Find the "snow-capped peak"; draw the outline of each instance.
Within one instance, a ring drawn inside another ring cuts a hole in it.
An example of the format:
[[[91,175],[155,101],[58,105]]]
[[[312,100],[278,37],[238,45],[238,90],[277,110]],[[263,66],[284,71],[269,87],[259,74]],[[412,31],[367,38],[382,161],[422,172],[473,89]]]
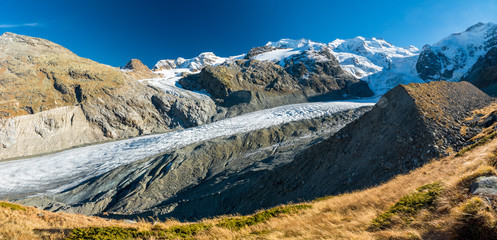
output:
[[[197,71],[201,70],[204,66],[213,65],[218,65],[223,63],[229,58],[217,57],[214,53],[210,52],[203,52],[199,56],[189,59],[185,59],[180,57],[175,60],[161,60],[154,66],[153,70],[155,71],[175,69],[181,68],[186,69],[193,71]]]
[[[436,43],[432,45],[427,45],[423,47],[423,51],[420,56],[420,60],[417,69],[423,79],[430,80],[439,80],[458,81],[476,63],[477,59],[485,54],[492,47],[497,45],[497,24],[491,23],[482,23],[480,22],[466,29],[464,32],[452,34]]]
[[[271,46],[282,49],[290,49],[288,48],[295,49],[311,49],[318,50],[325,44],[311,41],[312,40],[307,39],[303,39],[297,40],[289,39],[285,38],[287,39],[282,39],[276,42],[272,42],[270,41],[265,45],[267,46]]]
[[[295,61],[287,61],[298,55],[300,59],[303,55],[309,59],[323,61],[328,61],[330,52],[339,62],[343,69],[358,78],[367,81],[371,89],[377,94],[382,94],[400,83],[418,82],[421,81],[418,77],[415,71],[415,65],[420,50],[413,46],[407,48],[397,47],[381,38],[366,38],[358,36],[352,39],[337,39],[327,44],[316,42],[306,39],[293,40],[291,39],[284,39],[274,42],[269,42],[265,45],[273,47],[259,53],[250,57],[262,61],[269,61],[277,63],[285,67],[286,63]]]
[[[366,38],[359,36],[352,39],[337,39],[328,44],[332,51],[335,57],[339,61],[342,68],[356,77],[368,82],[370,88],[377,94],[382,94],[399,84],[405,84],[411,82],[421,82],[415,70],[415,66],[419,52],[419,49],[413,46],[406,48],[398,47],[381,38]]]
[[[381,38],[366,38],[358,36],[352,39],[337,39],[330,43],[328,45],[337,52],[352,52],[363,55],[368,55],[383,54],[388,57],[405,57],[417,55],[419,50],[415,47],[411,46],[408,48],[397,47]]]

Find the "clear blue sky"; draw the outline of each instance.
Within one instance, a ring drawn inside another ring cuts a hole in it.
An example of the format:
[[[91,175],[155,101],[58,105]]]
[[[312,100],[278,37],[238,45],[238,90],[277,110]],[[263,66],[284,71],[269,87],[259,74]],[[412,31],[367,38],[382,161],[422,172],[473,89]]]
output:
[[[497,22],[497,0],[406,0],[402,1],[340,0],[306,0],[302,1],[290,0],[179,0],[175,1],[125,0],[85,0],[81,1],[65,0],[0,0],[0,33],[9,32],[44,38],[63,45],[79,55],[96,61],[114,66],[123,66],[130,58],[138,58],[151,67],[160,59],[183,57],[190,58],[206,51],[211,51],[220,56],[236,55],[246,52],[252,47],[264,45],[268,41],[274,41],[284,38],[307,38],[315,41],[329,42],[337,38],[352,38],[359,35],[366,37],[381,37],[398,46],[413,45],[420,48],[426,43],[431,44],[452,33],[464,31],[468,27],[478,22]]]

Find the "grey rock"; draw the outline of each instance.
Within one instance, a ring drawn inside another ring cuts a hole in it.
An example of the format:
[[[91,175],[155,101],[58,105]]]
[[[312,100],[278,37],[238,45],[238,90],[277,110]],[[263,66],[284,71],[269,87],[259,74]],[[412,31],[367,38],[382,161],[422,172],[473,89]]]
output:
[[[482,176],[484,177],[479,177],[471,184],[470,188],[470,192],[475,195],[481,194],[484,195],[488,195],[497,196],[497,177],[495,176]]]

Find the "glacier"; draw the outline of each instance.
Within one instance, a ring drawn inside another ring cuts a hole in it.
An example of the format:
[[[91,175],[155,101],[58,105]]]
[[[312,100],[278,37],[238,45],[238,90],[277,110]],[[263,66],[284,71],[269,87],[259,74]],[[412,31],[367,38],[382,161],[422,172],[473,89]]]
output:
[[[373,106],[378,98],[334,102],[319,102],[288,105],[254,112],[196,127],[178,131],[154,135],[145,136],[73,149],[38,157],[0,162],[0,199],[15,199],[21,197],[57,193],[68,189],[84,181],[105,173],[122,165],[157,155],[166,151],[182,147],[194,143],[220,137],[224,137],[295,121],[314,118],[364,106]]]

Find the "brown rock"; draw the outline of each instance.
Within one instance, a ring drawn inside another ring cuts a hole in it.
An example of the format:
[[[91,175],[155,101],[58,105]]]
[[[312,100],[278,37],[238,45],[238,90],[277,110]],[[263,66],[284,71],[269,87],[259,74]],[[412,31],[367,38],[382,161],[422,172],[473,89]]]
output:
[[[158,78],[159,76],[152,71],[138,59],[131,59],[121,70],[127,75],[134,79],[138,80],[143,79]]]

